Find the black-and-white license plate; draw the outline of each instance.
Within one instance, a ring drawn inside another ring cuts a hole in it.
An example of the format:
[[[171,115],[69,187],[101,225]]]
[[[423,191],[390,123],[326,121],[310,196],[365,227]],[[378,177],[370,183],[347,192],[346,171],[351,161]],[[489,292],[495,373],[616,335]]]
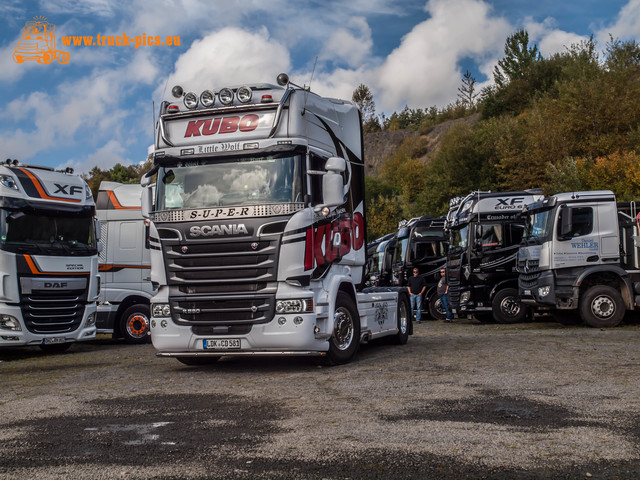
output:
[[[239,350],[241,347],[241,339],[203,339],[203,348],[206,350]]]
[[[524,289],[523,292],[523,296],[531,296],[531,290],[529,289]]]
[[[63,337],[48,337],[43,339],[42,344],[45,345],[57,344],[61,344],[66,342],[66,339]]]

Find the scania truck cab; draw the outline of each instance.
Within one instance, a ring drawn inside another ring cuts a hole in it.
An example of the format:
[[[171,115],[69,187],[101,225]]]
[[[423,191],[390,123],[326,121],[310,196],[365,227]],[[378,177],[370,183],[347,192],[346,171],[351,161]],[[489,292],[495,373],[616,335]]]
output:
[[[363,289],[366,262],[363,147],[360,111],[351,102],[320,97],[306,88],[293,85],[284,73],[278,76],[278,85],[256,84],[205,90],[196,94],[176,85],[162,103],[156,133],[153,170],[143,177],[143,214],[150,215],[151,279],[159,288],[152,300],[151,337],[159,356],[175,357],[186,365],[212,362],[223,356],[246,355],[319,355],[334,363],[345,363],[354,358],[361,342],[390,335],[405,344],[411,329],[408,298],[402,290],[381,289],[372,291]],[[155,204],[149,186],[157,175]]]
[[[540,189],[510,192],[473,192],[466,197],[453,202],[448,217],[448,227],[450,231],[450,241],[447,259],[447,280],[449,287],[449,302],[458,315],[474,315],[478,320],[485,321],[494,320],[500,323],[513,323],[523,321],[527,315],[527,308],[520,303],[518,296],[518,274],[516,270],[516,258],[524,230],[524,221],[521,217],[522,208],[529,203],[544,198]]]
[[[70,169],[58,171],[48,167],[22,164],[16,160],[7,160],[0,169],[0,347],[39,345],[44,351],[64,351],[74,342],[89,340],[96,337],[96,305],[99,289],[95,208],[92,194],[87,184]]]
[[[523,302],[541,310],[549,310],[554,318],[562,323],[575,323],[580,320],[593,327],[615,327],[621,322],[627,310],[637,308],[640,298],[640,224],[636,202],[618,203],[612,191],[588,191],[558,194],[530,204],[525,208],[526,228],[523,243],[518,253],[519,293]]]

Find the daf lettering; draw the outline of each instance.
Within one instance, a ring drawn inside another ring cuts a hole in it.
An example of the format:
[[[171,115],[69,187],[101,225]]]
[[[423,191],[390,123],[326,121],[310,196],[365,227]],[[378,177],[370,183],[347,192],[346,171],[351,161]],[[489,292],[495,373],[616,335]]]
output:
[[[61,289],[66,288],[68,284],[65,282],[45,282],[44,284],[44,288],[51,289]]]
[[[190,237],[204,237],[232,235],[248,235],[249,233],[245,225],[243,224],[229,224],[227,225],[212,225],[192,226],[189,231]]]

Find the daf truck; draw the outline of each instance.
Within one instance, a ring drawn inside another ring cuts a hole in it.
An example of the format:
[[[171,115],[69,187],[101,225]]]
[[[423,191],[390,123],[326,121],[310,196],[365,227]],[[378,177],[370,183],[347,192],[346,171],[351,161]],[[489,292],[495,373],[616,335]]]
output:
[[[575,323],[580,320],[592,327],[614,327],[619,325],[627,311],[637,308],[640,303],[640,218],[636,202],[618,203],[612,191],[587,191],[557,194],[527,205],[525,211],[526,227],[523,242],[518,254],[519,292],[523,302],[541,310],[548,310],[556,320],[562,323]]]
[[[192,92],[175,85],[162,103],[156,131],[153,169],[143,179],[143,213],[150,216],[151,279],[159,288],[151,303],[151,338],[159,356],[174,357],[188,365],[217,361],[223,355],[320,355],[335,365],[352,361],[362,342],[387,336],[405,344],[412,329],[408,297],[404,289],[364,289],[366,263],[363,143],[360,111],[352,102],[318,96],[307,88],[293,85],[286,74],[280,74],[277,84],[253,84]],[[157,178],[155,203],[149,185]]]
[[[537,189],[511,192],[473,192],[462,199],[454,199],[448,216],[447,226],[450,231],[450,239],[446,270],[449,289],[448,297],[452,308],[458,315],[474,316],[481,321],[494,320],[499,323],[514,323],[522,321],[527,317],[528,308],[520,302],[518,295],[518,274],[516,270],[517,255],[524,230],[524,221],[520,215],[525,205],[543,198],[542,191]]]
[[[149,343],[150,299],[155,294],[151,281],[151,269],[149,253],[149,227],[141,212],[141,200],[142,187],[138,184],[126,184],[104,181],[100,185],[96,203],[98,220],[100,220],[102,249],[99,255],[99,269],[101,280],[101,291],[98,305],[97,318],[98,333],[111,333],[116,338],[122,338],[128,343]]]
[[[0,169],[0,347],[25,346],[38,346],[46,351],[58,352],[66,350],[72,343],[94,339],[96,335],[96,305],[99,289],[98,262],[98,243],[93,196],[87,184],[69,168],[64,171],[56,171],[50,167],[22,164],[16,160],[7,160]]]

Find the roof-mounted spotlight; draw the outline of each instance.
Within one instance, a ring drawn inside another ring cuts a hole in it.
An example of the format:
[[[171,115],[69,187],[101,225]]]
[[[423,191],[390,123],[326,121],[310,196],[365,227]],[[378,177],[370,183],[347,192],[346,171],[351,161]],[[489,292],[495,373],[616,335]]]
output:
[[[230,105],[233,101],[233,91],[229,88],[223,88],[218,92],[218,96],[220,100],[220,102],[224,105]]]
[[[239,88],[238,89],[236,94],[238,99],[241,103],[248,103],[251,101],[252,95],[252,90],[250,87],[246,86],[243,86]]]
[[[200,98],[200,103],[205,107],[211,107],[214,105],[215,101],[215,97],[214,93],[210,90],[206,90],[201,93]]]
[[[20,162],[16,159],[14,159],[12,163],[15,166],[19,165]]]
[[[191,92],[189,92],[185,94],[184,98],[184,102],[185,106],[189,109],[194,109],[197,107],[198,103],[198,98],[195,93]]]
[[[172,95],[176,98],[180,98],[182,97],[184,92],[181,86],[177,85],[172,88]]]
[[[65,173],[69,174],[73,174],[74,173],[74,169],[71,167],[67,167],[66,166]]]
[[[289,82],[289,78],[287,74],[286,73],[282,73],[277,76],[277,81],[278,85],[282,86],[286,86]]]

